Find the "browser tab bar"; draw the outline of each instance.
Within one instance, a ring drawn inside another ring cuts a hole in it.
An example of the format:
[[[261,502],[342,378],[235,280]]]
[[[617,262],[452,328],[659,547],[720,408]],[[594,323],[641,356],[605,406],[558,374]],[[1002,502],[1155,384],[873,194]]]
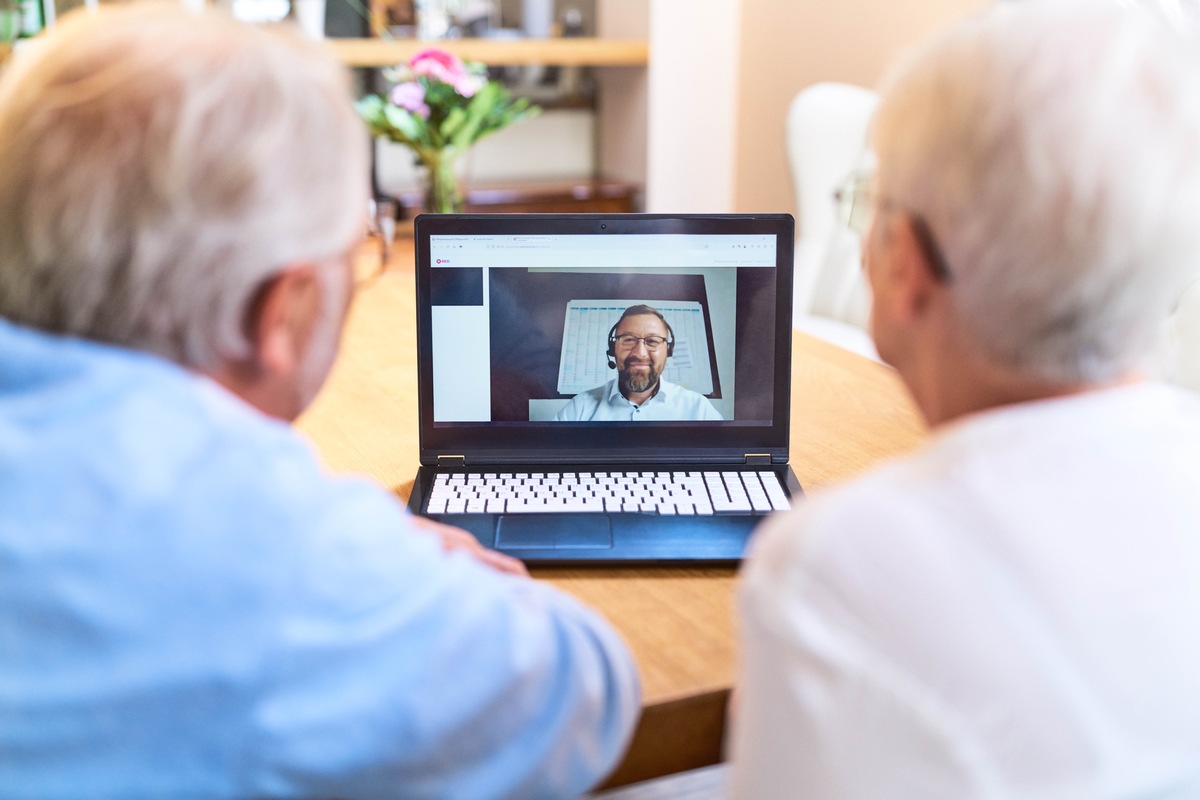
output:
[[[577,234],[565,235],[509,234],[505,235],[473,235],[469,237],[436,236],[431,238],[431,255],[434,266],[474,268],[634,268],[638,269],[716,267],[776,267],[776,243],[773,235],[673,234]]]

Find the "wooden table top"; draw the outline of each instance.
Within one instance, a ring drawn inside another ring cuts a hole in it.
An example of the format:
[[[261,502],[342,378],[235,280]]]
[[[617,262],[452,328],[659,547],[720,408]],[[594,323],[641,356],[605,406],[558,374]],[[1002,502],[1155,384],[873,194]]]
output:
[[[415,331],[416,327],[412,239],[398,240],[386,270],[360,290],[349,319],[338,362],[325,388],[297,424],[333,472],[367,474],[407,499],[418,464]],[[736,574],[733,568],[642,567],[538,568],[532,574],[565,590],[603,613],[624,636],[640,666],[646,708],[687,705],[690,700],[707,697],[723,704],[734,679],[736,656],[734,597]],[[885,458],[911,450],[923,439],[925,427],[893,370],[797,331],[794,338],[790,463],[808,493],[851,476]],[[364,274],[379,265],[378,243],[368,241],[360,251],[357,267]]]

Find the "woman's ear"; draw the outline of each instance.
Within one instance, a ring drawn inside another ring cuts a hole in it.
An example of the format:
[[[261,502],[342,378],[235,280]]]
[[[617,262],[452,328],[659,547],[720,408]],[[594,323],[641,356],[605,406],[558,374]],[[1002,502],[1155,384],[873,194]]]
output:
[[[929,302],[937,291],[941,290],[943,281],[939,279],[937,267],[929,261],[929,254],[913,219],[906,214],[898,213],[893,216],[889,232],[891,249],[890,271],[887,277],[891,282],[891,310],[901,322],[914,322],[919,320],[929,308]]]
[[[867,273],[872,292],[873,315],[889,329],[907,326],[920,318],[938,282],[926,261],[925,251],[909,217],[903,213],[895,212],[877,218],[869,235],[876,238],[868,244]]]

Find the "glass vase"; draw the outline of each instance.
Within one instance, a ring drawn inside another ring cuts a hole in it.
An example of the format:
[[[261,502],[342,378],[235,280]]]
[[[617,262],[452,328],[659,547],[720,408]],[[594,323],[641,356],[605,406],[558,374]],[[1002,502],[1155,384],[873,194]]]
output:
[[[456,168],[457,159],[456,155],[443,151],[438,153],[424,156],[421,163],[421,177],[424,193],[424,210],[428,213],[461,213],[464,208],[464,199]]]

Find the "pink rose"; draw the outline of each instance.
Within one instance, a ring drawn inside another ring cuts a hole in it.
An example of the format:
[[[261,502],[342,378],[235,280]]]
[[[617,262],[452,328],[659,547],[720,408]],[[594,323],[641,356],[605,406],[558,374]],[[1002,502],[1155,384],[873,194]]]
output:
[[[456,87],[463,78],[468,76],[463,62],[455,55],[438,49],[427,49],[415,54],[409,62],[409,66],[413,74],[418,77],[424,76]]]
[[[430,108],[424,101],[425,93],[424,88],[417,82],[406,82],[397,85],[391,90],[390,99],[391,103],[428,119],[430,113]]]
[[[473,72],[456,56],[440,49],[428,49],[415,54],[409,62],[409,68],[414,78],[426,77],[451,86],[457,93],[466,98],[473,97],[486,82],[485,76]]]
[[[487,79],[483,76],[467,73],[462,76],[454,85],[455,90],[462,96],[466,98],[472,97],[478,90],[482,88]]]

